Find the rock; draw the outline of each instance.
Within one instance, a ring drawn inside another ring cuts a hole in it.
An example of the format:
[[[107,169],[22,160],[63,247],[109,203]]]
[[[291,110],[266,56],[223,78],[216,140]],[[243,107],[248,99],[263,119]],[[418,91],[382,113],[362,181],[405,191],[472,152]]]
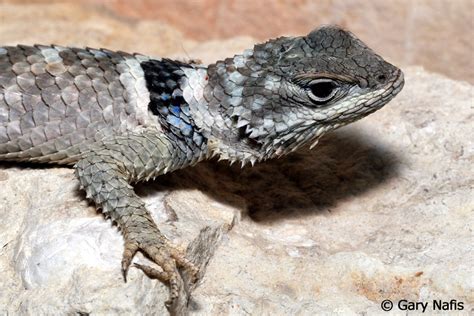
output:
[[[389,1],[371,0],[351,0],[297,1],[293,0],[263,1],[246,0],[230,1],[203,0],[199,1],[181,0],[166,1],[144,0],[139,1],[115,0],[83,0],[79,6],[77,0],[63,0],[59,3],[46,0],[36,0],[34,4],[20,0],[7,0],[8,4],[0,4],[0,20],[2,24],[0,31],[1,42],[14,40],[15,45],[19,37],[35,42],[50,43],[49,38],[62,38],[57,44],[71,44],[71,39],[79,39],[74,44],[81,46],[91,43],[105,45],[109,48],[126,48],[132,51],[162,55],[168,52],[178,52],[184,55],[191,50],[197,41],[231,39],[237,36],[250,36],[260,41],[283,35],[299,35],[304,34],[321,24],[336,23],[352,31],[383,56],[392,60],[397,64],[419,64],[430,70],[442,73],[459,80],[466,80],[474,84],[473,31],[474,0],[417,0],[393,0]]]
[[[467,315],[473,306],[473,240],[474,178],[472,171],[474,156],[472,113],[473,87],[415,67],[405,68],[406,82],[404,90],[383,109],[360,121],[325,136],[314,150],[302,150],[287,157],[243,168],[212,161],[161,177],[157,181],[138,185],[137,190],[163,231],[177,243],[188,244],[206,227],[234,227],[227,233],[208,234],[217,249],[208,255],[211,259],[201,283],[193,292],[189,309],[197,315],[220,314],[291,314],[352,313],[381,314],[380,303],[386,299],[430,302],[435,299],[461,302]],[[102,218],[79,192],[71,169],[3,163],[0,168],[0,271],[0,314],[56,314],[77,313],[114,314],[139,314],[164,313],[168,289],[160,283],[149,279],[136,269],[131,269],[127,283],[123,283],[120,268],[123,241],[116,228]],[[143,263],[147,260],[140,255],[136,260]]]
[[[134,24],[102,12],[73,3],[33,4],[0,3],[0,45],[33,44],[56,44],[64,46],[107,48],[113,50],[120,50],[158,56],[164,56],[181,51],[184,56],[187,48],[196,45],[194,41],[187,39],[177,30],[159,21],[139,21]]]
[[[201,41],[212,39],[232,38],[239,35],[249,35],[261,41],[286,34],[295,35],[305,34],[319,25],[324,24],[335,23],[347,28],[356,34],[375,50],[398,64],[419,64],[432,71],[440,72],[454,78],[474,83],[473,32],[473,22],[474,2],[470,0],[443,1],[421,0],[394,0],[390,1],[366,0],[296,1],[292,0],[266,1],[243,0],[235,1],[217,1],[213,0],[193,1],[185,0],[165,1],[143,0],[131,6],[129,1],[123,0],[114,1],[100,0],[101,5],[119,15],[140,21],[146,19],[162,21],[180,31],[188,38]],[[88,0],[97,5],[98,0]]]

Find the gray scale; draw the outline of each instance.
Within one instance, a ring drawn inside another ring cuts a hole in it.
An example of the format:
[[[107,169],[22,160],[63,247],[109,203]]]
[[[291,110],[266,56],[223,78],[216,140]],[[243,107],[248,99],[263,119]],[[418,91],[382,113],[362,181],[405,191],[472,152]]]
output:
[[[184,79],[185,74],[182,68],[194,69],[192,66],[166,59],[160,60],[152,59],[141,63],[148,89],[150,93],[150,102],[148,106],[150,112],[157,117],[163,131],[177,146],[177,148],[185,154],[189,160],[202,155],[202,153],[207,151],[207,139],[199,130],[191,114],[188,103],[184,99],[180,83]]]
[[[82,152],[86,144],[112,134],[135,130],[139,126],[157,126],[148,113],[149,94],[145,82],[140,64],[146,57],[105,50],[67,48],[56,46],[37,46],[4,47],[0,49],[0,154],[9,159],[24,159],[41,161],[60,160]]]

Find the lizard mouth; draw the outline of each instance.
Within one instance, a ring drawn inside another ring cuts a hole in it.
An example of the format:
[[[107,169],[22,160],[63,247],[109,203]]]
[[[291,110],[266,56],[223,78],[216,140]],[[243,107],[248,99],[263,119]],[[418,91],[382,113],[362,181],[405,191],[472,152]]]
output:
[[[359,110],[366,115],[370,114],[380,109],[399,93],[402,89],[404,85],[404,74],[400,69],[396,69],[393,73],[389,81],[382,86],[378,91],[373,94],[373,99],[363,103],[362,109]]]
[[[399,93],[402,89],[404,85],[404,74],[400,69],[396,69],[393,74],[390,80],[385,84],[381,90],[382,92],[375,98],[375,102],[369,102],[363,107],[367,109],[366,115],[370,114],[380,109]]]
[[[404,76],[403,72],[399,69],[397,69],[394,73],[392,77],[392,80],[387,83],[386,86],[386,90],[382,95],[382,100],[386,100],[387,102],[401,91],[404,85]]]
[[[348,110],[333,118],[329,125],[332,125],[331,129],[337,128],[348,124],[358,120],[380,109],[399,93],[402,89],[404,85],[404,74],[400,69],[396,69],[390,77],[390,79],[377,90],[369,93],[360,95],[355,99],[350,100],[355,106],[347,106]]]

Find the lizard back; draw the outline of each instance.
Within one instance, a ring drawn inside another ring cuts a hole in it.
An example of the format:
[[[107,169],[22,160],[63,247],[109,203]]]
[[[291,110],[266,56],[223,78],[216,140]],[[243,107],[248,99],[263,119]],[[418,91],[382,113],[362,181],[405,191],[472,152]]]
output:
[[[67,164],[75,161],[74,157],[89,143],[110,135],[123,133],[158,124],[148,111],[149,93],[140,63],[150,58],[144,56],[106,50],[86,48],[84,49],[55,46],[20,46],[12,47],[0,47],[0,160],[33,161],[43,162],[58,161],[68,158]]]

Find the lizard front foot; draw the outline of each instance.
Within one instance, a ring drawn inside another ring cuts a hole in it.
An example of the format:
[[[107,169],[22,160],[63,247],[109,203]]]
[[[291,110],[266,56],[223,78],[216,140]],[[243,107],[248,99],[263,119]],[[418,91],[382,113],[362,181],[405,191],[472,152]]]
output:
[[[125,279],[133,258],[137,251],[140,251],[147,255],[154,263],[161,267],[161,271],[152,267],[135,263],[134,266],[142,270],[147,275],[152,278],[156,278],[170,286],[170,298],[165,304],[170,307],[179,296],[179,291],[178,278],[180,277],[177,268],[183,268],[188,274],[192,283],[197,282],[198,268],[186,258],[184,251],[171,243],[157,228],[149,227],[149,230],[141,230],[135,233],[129,232],[125,234],[125,246],[122,261],[122,269]]]

